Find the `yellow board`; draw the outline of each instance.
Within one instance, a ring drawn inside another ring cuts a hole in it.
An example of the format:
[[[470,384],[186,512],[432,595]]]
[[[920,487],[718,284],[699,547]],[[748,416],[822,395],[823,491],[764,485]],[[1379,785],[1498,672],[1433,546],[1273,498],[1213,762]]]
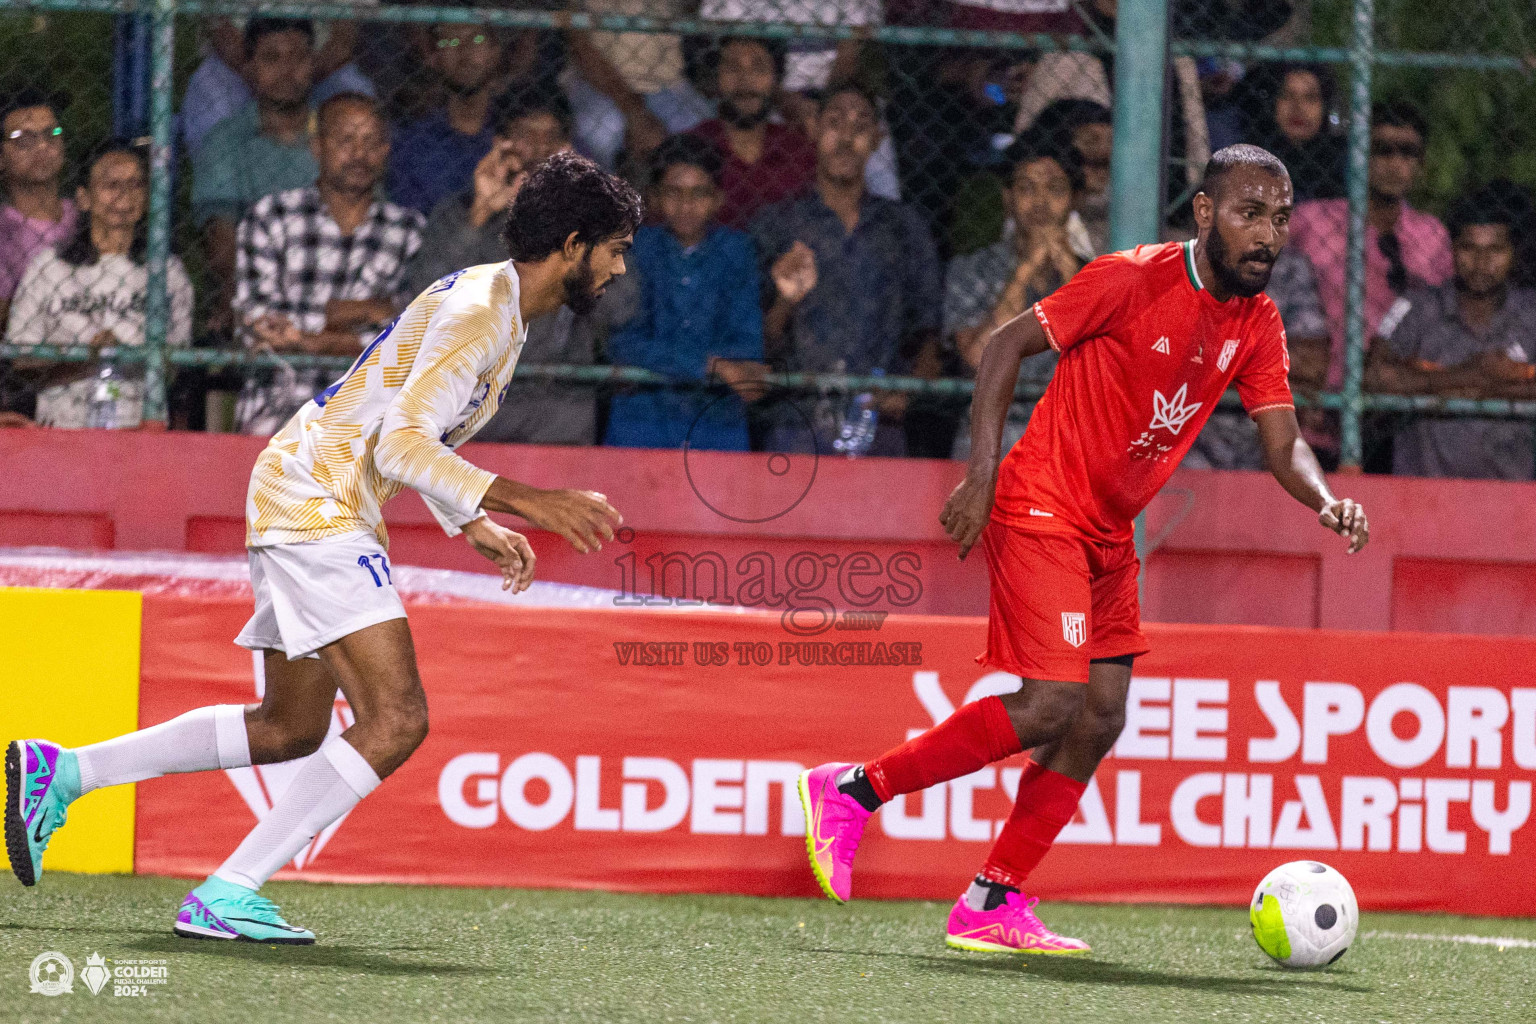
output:
[[[72,747],[100,741],[137,729],[142,599],[141,593],[0,587],[0,744],[17,739],[44,738]],[[133,871],[135,786],[124,785],[91,792],[69,808],[67,824],[54,835],[44,858],[45,871],[109,873]],[[1,847],[0,860],[10,867]]]

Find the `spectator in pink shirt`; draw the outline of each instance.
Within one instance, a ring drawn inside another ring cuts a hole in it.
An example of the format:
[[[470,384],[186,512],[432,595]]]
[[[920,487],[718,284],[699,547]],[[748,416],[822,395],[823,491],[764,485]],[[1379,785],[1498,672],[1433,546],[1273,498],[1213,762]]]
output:
[[[5,203],[0,208],[0,323],[26,268],[39,250],[56,244],[73,233],[76,221],[76,208],[69,199],[61,197],[59,185],[65,158],[63,131],[46,96],[26,91],[11,97],[0,120],[0,175],[5,191]]]
[[[1382,320],[1399,296],[1413,286],[1438,286],[1449,280],[1454,266],[1447,230],[1437,217],[1411,208],[1405,199],[1423,168],[1426,132],[1423,117],[1416,108],[1402,101],[1373,104],[1368,182],[1369,200],[1365,249],[1365,319],[1366,341],[1375,336]],[[1344,361],[1344,313],[1348,212],[1347,199],[1328,199],[1299,203],[1290,222],[1290,242],[1308,257],[1315,269],[1319,293],[1328,324],[1331,346],[1326,384],[1330,390],[1342,385]]]

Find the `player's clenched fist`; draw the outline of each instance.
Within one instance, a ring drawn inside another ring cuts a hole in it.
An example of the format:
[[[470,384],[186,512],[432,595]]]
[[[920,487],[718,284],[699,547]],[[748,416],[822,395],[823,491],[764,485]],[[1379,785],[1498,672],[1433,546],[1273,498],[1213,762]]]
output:
[[[536,557],[527,540],[523,535],[499,525],[487,517],[482,517],[464,525],[463,532],[470,544],[482,555],[497,565],[503,576],[502,590],[512,589],[514,594],[520,593],[530,586],[534,578]]]
[[[939,518],[949,537],[960,545],[959,558],[963,561],[989,521],[995,497],[995,485],[993,480],[977,480],[968,475],[951,494]]]
[[[1353,554],[1362,549],[1368,541],[1369,531],[1366,515],[1362,507],[1352,500],[1347,498],[1332,501],[1325,505],[1319,515],[1319,522],[1325,527],[1350,540],[1348,553]]]
[[[549,490],[535,492],[519,501],[516,512],[535,526],[559,534],[581,553],[591,553],[601,549],[603,540],[613,540],[614,530],[624,522],[620,513],[607,502],[605,495],[593,491],[575,490]]]

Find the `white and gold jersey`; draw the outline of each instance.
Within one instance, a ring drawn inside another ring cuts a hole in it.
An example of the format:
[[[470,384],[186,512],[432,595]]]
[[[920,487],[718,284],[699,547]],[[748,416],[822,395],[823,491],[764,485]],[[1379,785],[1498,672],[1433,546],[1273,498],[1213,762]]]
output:
[[[420,295],[361,354],[344,376],[300,409],[272,439],[255,462],[246,505],[246,546],[257,548],[371,531],[387,547],[381,507],[406,485],[418,491],[450,537],[482,513],[479,504],[496,475],[472,465],[454,451],[492,417],[503,398],[525,340],[516,271],[510,262],[471,267],[444,278]]]

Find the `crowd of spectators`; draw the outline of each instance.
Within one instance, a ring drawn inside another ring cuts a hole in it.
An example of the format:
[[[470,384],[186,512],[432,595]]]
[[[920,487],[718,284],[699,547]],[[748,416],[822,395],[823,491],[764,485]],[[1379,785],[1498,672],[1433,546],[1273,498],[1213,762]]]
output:
[[[177,154],[189,176],[184,231],[169,265],[170,344],[353,356],[418,293],[452,270],[506,258],[498,239],[520,174],[555,152],[575,148],[646,189],[648,221],[636,235],[628,270],[587,314],[564,309],[531,322],[522,363],[641,366],[674,383],[611,388],[519,378],[481,440],[550,444],[786,451],[835,450],[850,396],[781,394],[762,386],[767,369],[931,377],[973,375],[991,330],[1048,294],[1108,248],[1113,60],[1109,55],[776,40],[502,29],[479,25],[393,26],[360,34],[356,23],[263,18],[205,24],[202,59],[181,100]],[[1470,185],[1445,222],[1411,204],[1433,128],[1415,105],[1397,99],[1372,107],[1364,317],[1368,391],[1536,399],[1536,306],[1530,194],[1506,181]],[[22,91],[7,97],[0,126],[0,319],[12,344],[142,345],[145,319],[145,153],[111,142],[67,168],[68,127],[47,95]],[[1180,210],[1212,150],[1241,140],[1269,148],[1290,168],[1297,204],[1269,289],[1288,330],[1294,388],[1307,395],[1339,389],[1345,364],[1346,155],[1336,79],[1325,65],[1172,58],[1168,73],[1170,237],[1188,237]],[[961,28],[1113,35],[1116,0],[817,0],[786,14],[779,0],[583,0],[590,13],[690,15],[718,22],[799,19],[854,25],[921,16]],[[1368,468],[1408,474],[1532,479],[1536,441],[1530,421],[1376,415],[1366,418]],[[329,380],[326,372],[285,367],[219,377],[187,370],[174,393],[173,425],[268,435]],[[876,391],[868,454],[965,458],[970,438],[963,404]],[[85,426],[93,366],[16,360],[0,376],[0,424]],[[1290,19],[1284,0],[1177,0],[1175,32],[1229,39],[1260,39]],[[1256,433],[1239,411],[1215,414],[1188,458],[1194,467],[1261,468]],[[1338,457],[1338,415],[1308,408],[1302,425],[1323,458]],[[139,421],[142,387],[127,367],[119,423]],[[1023,434],[1032,403],[1011,409],[1004,443]],[[1023,366],[1024,383],[1048,383],[1053,356]]]

